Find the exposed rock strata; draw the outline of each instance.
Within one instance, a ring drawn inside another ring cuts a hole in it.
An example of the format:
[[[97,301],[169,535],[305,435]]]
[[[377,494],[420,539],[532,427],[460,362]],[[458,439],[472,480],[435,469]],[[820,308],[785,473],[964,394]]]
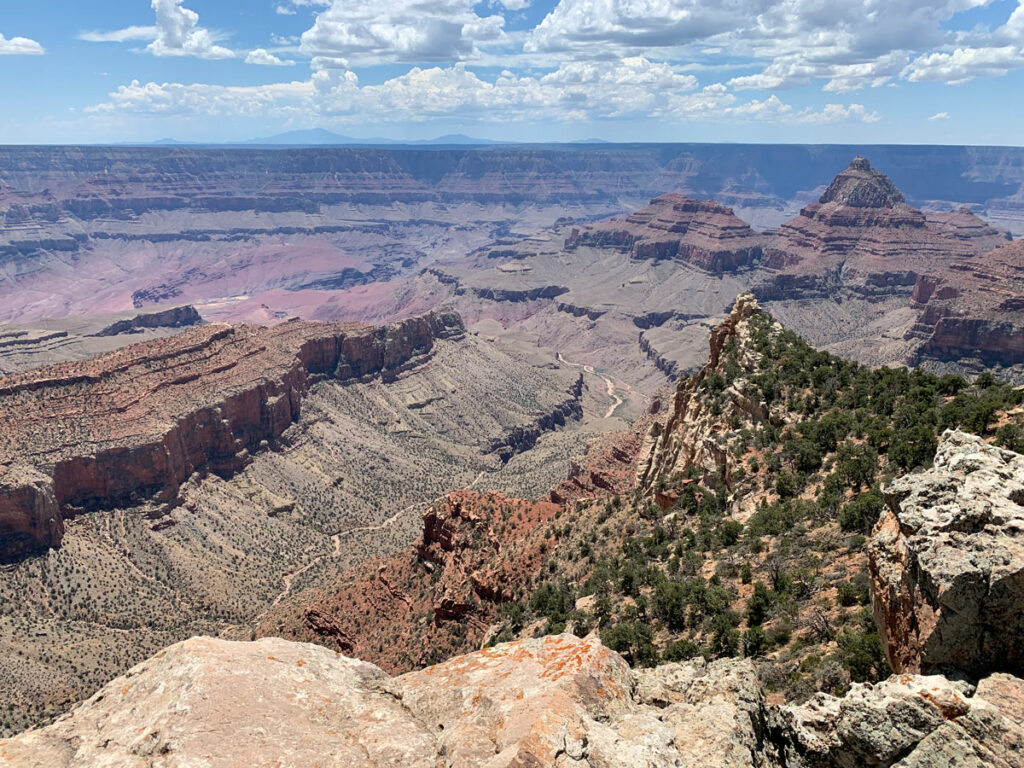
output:
[[[698,201],[676,194],[666,194],[653,199],[648,207],[638,211],[621,220],[617,219],[601,222],[584,229],[574,229],[566,242],[567,249],[583,246],[622,248],[637,260],[676,259],[712,273],[730,272],[750,266],[761,256],[763,239],[733,213],[732,209],[712,201]]]
[[[910,304],[921,313],[909,336],[925,340],[917,353],[917,362],[928,360],[948,361],[977,360],[982,364],[1006,366],[1024,364],[1024,242],[1017,241],[989,252],[956,262],[943,269],[917,277]]]
[[[927,215],[907,204],[903,195],[887,176],[872,168],[864,157],[856,157],[847,169],[836,176],[818,202],[802,208],[800,215],[772,232],[765,248],[765,264],[779,272],[756,287],[754,292],[763,299],[833,297],[844,290],[866,297],[896,294],[909,295],[918,278],[957,259],[987,251],[1006,240],[1006,234],[998,232],[968,211]]]
[[[202,318],[193,306],[187,305],[153,312],[139,314],[131,318],[115,322],[97,332],[96,336],[111,336],[129,333],[135,333],[148,328],[170,328],[185,327],[202,324]]]
[[[578,420],[583,417],[582,399],[583,391],[583,374],[581,374],[571,388],[566,399],[549,412],[539,416],[533,424],[516,427],[501,439],[494,442],[488,447],[487,452],[496,454],[505,462],[515,454],[526,451],[533,447],[542,434],[564,425],[571,419]]]
[[[0,421],[9,426],[0,435],[0,466],[8,467],[2,487],[0,540],[8,556],[59,544],[59,519],[53,526],[38,516],[53,500],[63,515],[149,496],[164,504],[176,498],[178,486],[196,470],[236,471],[261,442],[279,436],[297,417],[309,385],[318,379],[361,380],[376,376],[393,377],[428,354],[435,339],[456,337],[465,332],[458,314],[431,314],[384,327],[294,321],[273,327],[211,325],[195,328],[173,337],[134,345],[82,363],[66,363],[0,379]],[[24,470],[12,467],[33,468],[32,482],[23,483]]]
[[[260,635],[281,635],[297,640],[317,642],[373,662],[393,673],[415,669],[484,643],[505,602],[523,599],[544,562],[558,542],[555,522],[574,501],[628,492],[634,481],[634,460],[643,431],[638,429],[601,438],[583,458],[572,462],[568,478],[551,489],[549,501],[533,502],[493,492],[456,491],[433,503],[423,515],[421,536],[409,550],[351,569],[335,582],[313,589],[269,614],[257,629]]]
[[[640,454],[637,465],[637,478],[639,486],[651,493],[661,481],[681,474],[690,467],[697,467],[710,482],[724,481],[727,486],[731,483],[732,460],[720,440],[732,430],[731,423],[733,415],[745,423],[756,424],[781,417],[772,413],[766,403],[752,400],[743,391],[742,381],[737,381],[725,391],[727,402],[725,410],[716,412],[705,395],[704,384],[711,376],[720,373],[720,366],[724,365],[723,351],[730,342],[735,345],[738,364],[746,374],[756,373],[760,357],[749,340],[752,330],[749,319],[764,312],[750,293],[739,296],[728,319],[713,330],[710,339],[710,356],[707,364],[696,375],[679,379],[675,394],[664,422],[654,422]],[[781,326],[772,320],[771,333],[781,332]]]
[[[948,430],[943,436],[932,469],[895,480],[885,491],[887,506],[874,531],[869,550],[875,616],[891,667],[898,672],[927,672],[953,667],[978,675],[995,670],[1024,673],[1024,505],[1024,456],[989,445],[978,437]]]

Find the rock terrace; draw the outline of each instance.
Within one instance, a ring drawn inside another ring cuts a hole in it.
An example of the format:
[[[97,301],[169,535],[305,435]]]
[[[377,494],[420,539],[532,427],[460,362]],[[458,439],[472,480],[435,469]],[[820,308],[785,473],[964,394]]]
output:
[[[455,314],[431,314],[385,327],[293,321],[273,327],[211,325],[190,329],[177,336],[133,345],[85,362],[61,364],[0,379],[0,421],[9,426],[0,435],[0,556],[7,558],[61,543],[61,515],[150,496],[165,504],[176,497],[178,486],[196,470],[228,472],[238,469],[262,442],[277,437],[297,418],[304,393],[318,378],[355,379],[377,376],[392,377],[430,351],[434,340],[463,334],[461,319]]]

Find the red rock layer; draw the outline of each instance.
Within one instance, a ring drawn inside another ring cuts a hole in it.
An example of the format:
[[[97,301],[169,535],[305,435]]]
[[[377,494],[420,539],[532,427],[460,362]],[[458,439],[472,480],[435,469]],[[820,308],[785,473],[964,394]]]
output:
[[[177,336],[140,343],[88,361],[60,364],[0,380],[0,490],[0,554],[9,556],[60,543],[61,514],[149,497],[166,502],[175,498],[178,486],[195,470],[232,471],[243,465],[249,451],[281,434],[299,415],[304,393],[320,378],[347,380],[377,376],[392,377],[430,351],[435,340],[463,334],[461,319],[453,313],[430,314],[384,327],[292,321],[275,327],[210,325],[191,329]],[[29,524],[39,516],[44,509],[49,518]]]
[[[870,167],[868,160],[858,157],[835,179],[817,203],[806,206],[798,216],[771,233],[765,251],[765,265],[780,272],[755,291],[764,299],[799,298],[817,292],[832,296],[837,288],[845,287],[865,295],[888,294],[896,290],[909,291],[919,276],[944,267],[952,262],[990,249],[1005,241],[1007,236],[987,226],[983,221],[966,210],[928,216],[910,206],[888,178]]]
[[[933,274],[920,276],[914,286],[910,304],[922,311],[909,336],[926,339],[918,351],[919,361],[928,358],[946,361],[956,361],[965,358],[980,358],[984,363],[1007,365],[1024,363],[1024,241],[1016,241],[988,253],[959,261]]]
[[[621,220],[614,219],[580,230],[574,229],[566,245],[570,248],[582,246],[627,248],[634,259],[677,259],[713,273],[729,272],[749,266],[761,256],[762,238],[728,208],[712,201],[698,201],[676,194],[666,194],[653,199],[649,206]]]
[[[413,548],[399,556],[369,562],[347,572],[338,584],[323,592],[303,596],[294,608],[266,618],[258,633],[319,643],[353,656],[369,660],[392,673],[418,668],[455,655],[468,646],[479,646],[490,623],[497,618],[499,603],[517,598],[531,575],[540,568],[547,528],[561,508],[557,504],[510,498],[496,492],[481,494],[466,490],[453,493],[435,503],[424,515],[422,537]]]
[[[419,541],[406,552],[349,569],[335,584],[303,593],[269,614],[258,628],[258,634],[314,642],[372,662],[393,673],[419,668],[479,646],[499,616],[501,604],[522,598],[559,540],[559,520],[567,524],[563,515],[575,501],[627,492],[635,484],[635,458],[650,419],[641,419],[632,431],[606,436],[577,463],[572,477],[551,490],[550,501],[534,502],[493,493],[459,490],[437,501],[423,516],[423,530]]]

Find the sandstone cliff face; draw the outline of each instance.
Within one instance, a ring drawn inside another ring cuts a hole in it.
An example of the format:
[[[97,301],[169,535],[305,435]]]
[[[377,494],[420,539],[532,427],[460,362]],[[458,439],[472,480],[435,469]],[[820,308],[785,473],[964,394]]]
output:
[[[730,208],[712,201],[698,201],[676,194],[666,194],[653,199],[648,207],[635,212],[622,220],[614,219],[596,224],[583,230],[574,229],[565,244],[568,249],[584,246],[622,248],[637,260],[674,259],[713,273],[732,272],[752,265],[762,254],[762,238],[736,216]]]
[[[60,544],[61,515],[148,497],[165,504],[174,501],[179,485],[195,471],[235,472],[262,441],[277,438],[297,417],[309,385],[319,379],[357,380],[375,376],[393,377],[428,354],[435,339],[456,337],[464,332],[457,314],[431,314],[385,327],[291,322],[272,328],[248,326],[202,326],[169,338],[140,343],[85,362],[61,364],[0,379],[0,419],[8,426],[0,437],[0,466],[8,468],[0,480],[0,549],[12,556]],[[24,482],[25,472],[12,467],[31,468],[31,482]]]
[[[944,434],[932,469],[898,479],[885,490],[887,504],[868,546],[875,615],[891,667],[898,672],[928,672],[953,666],[976,675],[995,670],[1024,673],[1024,506],[1024,456],[986,444],[980,438],[952,430]]]

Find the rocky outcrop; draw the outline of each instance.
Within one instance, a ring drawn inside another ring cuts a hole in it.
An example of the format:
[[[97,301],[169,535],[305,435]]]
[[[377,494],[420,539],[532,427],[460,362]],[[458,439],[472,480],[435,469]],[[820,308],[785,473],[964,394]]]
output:
[[[779,708],[771,713],[771,739],[777,744],[782,764],[789,768],[852,768],[863,766],[918,768],[960,765],[1017,768],[1024,763],[1024,710],[1024,680],[997,673],[976,686],[936,676],[896,675],[878,684],[857,684],[842,698],[820,693],[805,705]]]
[[[853,768],[860,766],[919,768],[954,765],[1020,768],[1024,746],[1024,682],[1006,675],[993,675],[975,686],[938,677],[897,676],[877,685],[857,685],[842,699],[820,694],[802,707],[776,707],[765,702],[751,660],[690,661],[635,671],[596,638],[558,635],[509,643],[467,654],[416,672],[390,678],[378,667],[318,646],[273,639],[244,643],[197,637],[171,646],[113,681],[53,724],[0,742],[0,762],[21,768],[84,768],[99,765],[207,765],[218,768],[271,764],[307,768],[315,766],[510,768],[560,766],[678,768]]]
[[[697,467],[707,482],[730,486],[734,459],[726,451],[723,439],[734,431],[734,417],[747,424],[756,425],[768,420],[779,421],[782,417],[764,402],[745,393],[743,378],[757,373],[761,356],[752,340],[755,330],[752,319],[763,324],[765,333],[774,335],[782,332],[782,327],[764,313],[752,295],[744,294],[738,297],[728,318],[711,332],[709,362],[695,375],[681,378],[664,422],[654,422],[637,462],[637,482],[650,495],[661,482],[680,477],[690,468]],[[737,366],[741,376],[722,392],[722,402],[708,396],[707,383],[720,378],[728,357]]]
[[[582,400],[583,390],[583,375],[582,372],[569,390],[567,398],[547,413],[540,415],[533,424],[515,427],[502,438],[493,442],[486,450],[487,453],[494,453],[505,463],[515,454],[524,452],[532,448],[543,434],[565,425],[570,420],[578,420],[583,418]]]
[[[945,236],[961,240],[972,244],[978,253],[988,252],[1005,244],[1012,239],[1011,233],[996,229],[965,206],[949,212],[925,212],[926,219],[931,229]]]
[[[764,706],[750,662],[676,664],[638,673],[593,637],[582,639],[564,635],[515,642],[474,653],[392,679],[372,665],[320,647],[272,639],[244,644],[198,637],[170,647],[130,671],[52,725],[0,743],[0,760],[26,768],[75,768],[102,764],[207,765],[225,768],[270,764],[307,768],[314,766],[507,768],[533,766],[646,766],[653,768],[711,765],[721,768],[773,766],[762,750]]]
[[[582,229],[574,229],[566,242],[567,250],[582,246],[619,248],[627,251],[636,260],[676,259],[712,273],[733,272],[753,265],[762,255],[762,238],[734,214],[732,209],[712,201],[698,201],[676,194],[666,194],[653,199],[648,207],[640,210],[621,220],[614,219]]]
[[[977,675],[993,671],[1024,672],[1024,456],[986,444],[981,438],[950,430],[943,435],[932,469],[895,480],[884,490],[887,506],[876,527],[868,549],[875,616],[890,665],[897,672],[928,672],[953,667]]]
[[[56,547],[60,545],[64,532],[63,518],[54,494],[52,479],[33,467],[15,463],[8,465],[0,465],[0,562],[7,561],[42,547]]]
[[[59,544],[60,515],[150,498],[163,505],[174,503],[179,485],[195,471],[233,472],[264,442],[278,437],[297,418],[305,392],[319,379],[364,380],[377,376],[392,379],[424,359],[437,339],[459,338],[464,331],[460,317],[453,313],[433,313],[384,327],[292,321],[275,327],[210,325],[193,328],[175,336],[133,345],[87,361],[55,365],[0,379],[0,420],[7,426],[0,434],[0,467],[7,468],[0,480],[0,548],[11,556]]]
[[[139,314],[133,317],[115,322],[97,332],[96,336],[113,336],[128,333],[136,333],[149,328],[176,328],[197,325],[203,322],[197,310],[191,304],[158,311]]]
[[[669,359],[660,353],[652,344],[649,338],[642,331],[638,336],[638,344],[647,357],[655,366],[659,370],[671,381],[675,381],[679,376],[679,367],[677,362]]]
[[[408,551],[351,569],[334,584],[315,591],[262,621],[259,634],[283,634],[294,639],[317,642],[371,661],[394,673],[414,669],[481,645],[501,603],[520,598],[532,574],[539,570],[551,531],[546,528],[561,508],[557,504],[510,498],[496,492],[482,494],[464,489],[450,494],[431,505],[424,514],[421,537]]]

